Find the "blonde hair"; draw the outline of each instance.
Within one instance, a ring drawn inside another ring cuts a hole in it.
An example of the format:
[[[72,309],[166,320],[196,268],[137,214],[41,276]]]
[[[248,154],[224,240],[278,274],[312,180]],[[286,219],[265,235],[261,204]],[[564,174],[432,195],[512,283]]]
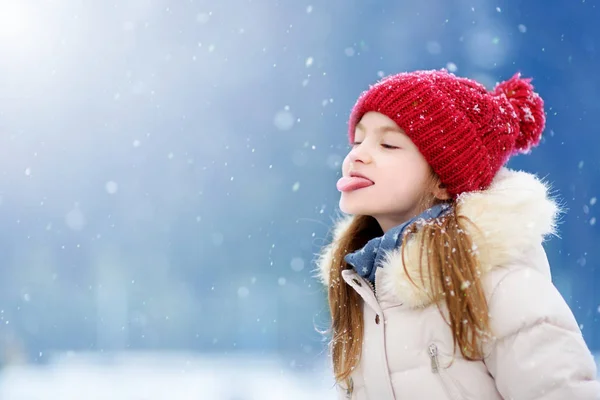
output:
[[[452,205],[451,212],[440,218],[440,224],[426,224],[418,227],[421,247],[419,262],[421,272],[425,265],[430,269],[427,274],[421,273],[421,277],[428,275],[432,302],[436,303],[440,312],[451,329],[453,335],[455,348],[458,346],[463,356],[469,360],[479,360],[483,358],[481,343],[489,330],[488,306],[479,277],[479,262],[473,250],[473,244],[465,228],[472,222],[460,214],[460,205],[455,199],[439,200],[431,195],[425,195],[420,205],[425,209],[441,202],[447,202]],[[351,373],[360,361],[363,338],[363,315],[360,295],[342,280],[341,274],[343,270],[351,268],[344,260],[345,255],[361,248],[371,239],[384,234],[375,218],[361,215],[354,218],[349,227],[336,242],[330,267],[328,298],[331,321],[329,332],[331,334],[330,351],[336,381],[348,384]],[[448,315],[447,320],[442,309],[441,299],[445,299]],[[432,173],[432,183],[439,185],[439,179]],[[407,229],[411,233],[416,233],[417,228],[414,224]],[[403,245],[402,257],[406,274],[405,249]],[[462,290],[467,284],[470,290]],[[404,235],[403,243],[409,235]]]

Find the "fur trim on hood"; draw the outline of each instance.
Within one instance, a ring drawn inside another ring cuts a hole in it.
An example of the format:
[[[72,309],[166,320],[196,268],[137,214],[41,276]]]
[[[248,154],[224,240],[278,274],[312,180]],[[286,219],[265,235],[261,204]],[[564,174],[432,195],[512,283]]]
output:
[[[556,223],[560,210],[556,201],[551,198],[548,185],[532,174],[501,168],[488,190],[464,193],[457,199],[459,215],[467,217],[475,226],[466,225],[466,229],[477,251],[482,275],[497,267],[506,265],[520,258],[526,250],[543,242],[546,236],[555,233]],[[415,284],[406,275],[402,259],[401,250],[398,248],[386,254],[383,269],[385,276],[380,282],[404,304],[411,307],[422,307],[431,303],[428,285],[429,277],[425,275],[421,279],[421,270],[418,262],[421,242],[420,237],[413,237],[407,242],[406,257],[406,269]],[[335,244],[349,227],[354,217],[345,215],[334,225],[332,243],[324,247],[318,256],[317,265],[317,275],[325,286],[329,286],[329,276]],[[422,274],[427,274],[429,267],[425,263]]]

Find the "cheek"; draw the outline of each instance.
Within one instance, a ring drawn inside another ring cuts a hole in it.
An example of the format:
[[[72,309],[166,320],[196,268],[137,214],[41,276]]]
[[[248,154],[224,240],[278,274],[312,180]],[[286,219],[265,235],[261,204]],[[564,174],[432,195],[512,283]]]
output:
[[[392,187],[396,188],[395,192],[401,191],[408,192],[422,191],[429,180],[429,168],[426,162],[417,156],[411,155],[407,155],[399,160],[395,160],[394,165],[390,165],[385,170],[385,182]]]

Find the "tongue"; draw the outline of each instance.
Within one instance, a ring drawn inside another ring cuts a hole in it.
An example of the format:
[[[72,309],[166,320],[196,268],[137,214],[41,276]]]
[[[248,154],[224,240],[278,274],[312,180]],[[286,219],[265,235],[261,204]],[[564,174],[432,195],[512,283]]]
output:
[[[368,179],[359,177],[343,177],[338,180],[337,185],[337,189],[342,192],[350,191],[366,187],[373,185],[373,182]]]

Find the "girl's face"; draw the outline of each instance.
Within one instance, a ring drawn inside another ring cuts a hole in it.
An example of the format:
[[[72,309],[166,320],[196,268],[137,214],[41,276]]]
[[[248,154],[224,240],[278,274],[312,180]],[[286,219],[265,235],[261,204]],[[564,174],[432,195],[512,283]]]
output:
[[[428,195],[444,198],[443,189],[433,190],[432,171],[422,154],[405,133],[388,116],[375,112],[367,112],[356,126],[354,145],[344,160],[342,167],[343,176],[338,183],[338,188],[341,192],[340,209],[347,214],[360,215],[370,215],[376,219],[384,232],[408,220],[423,211],[422,199]]]

